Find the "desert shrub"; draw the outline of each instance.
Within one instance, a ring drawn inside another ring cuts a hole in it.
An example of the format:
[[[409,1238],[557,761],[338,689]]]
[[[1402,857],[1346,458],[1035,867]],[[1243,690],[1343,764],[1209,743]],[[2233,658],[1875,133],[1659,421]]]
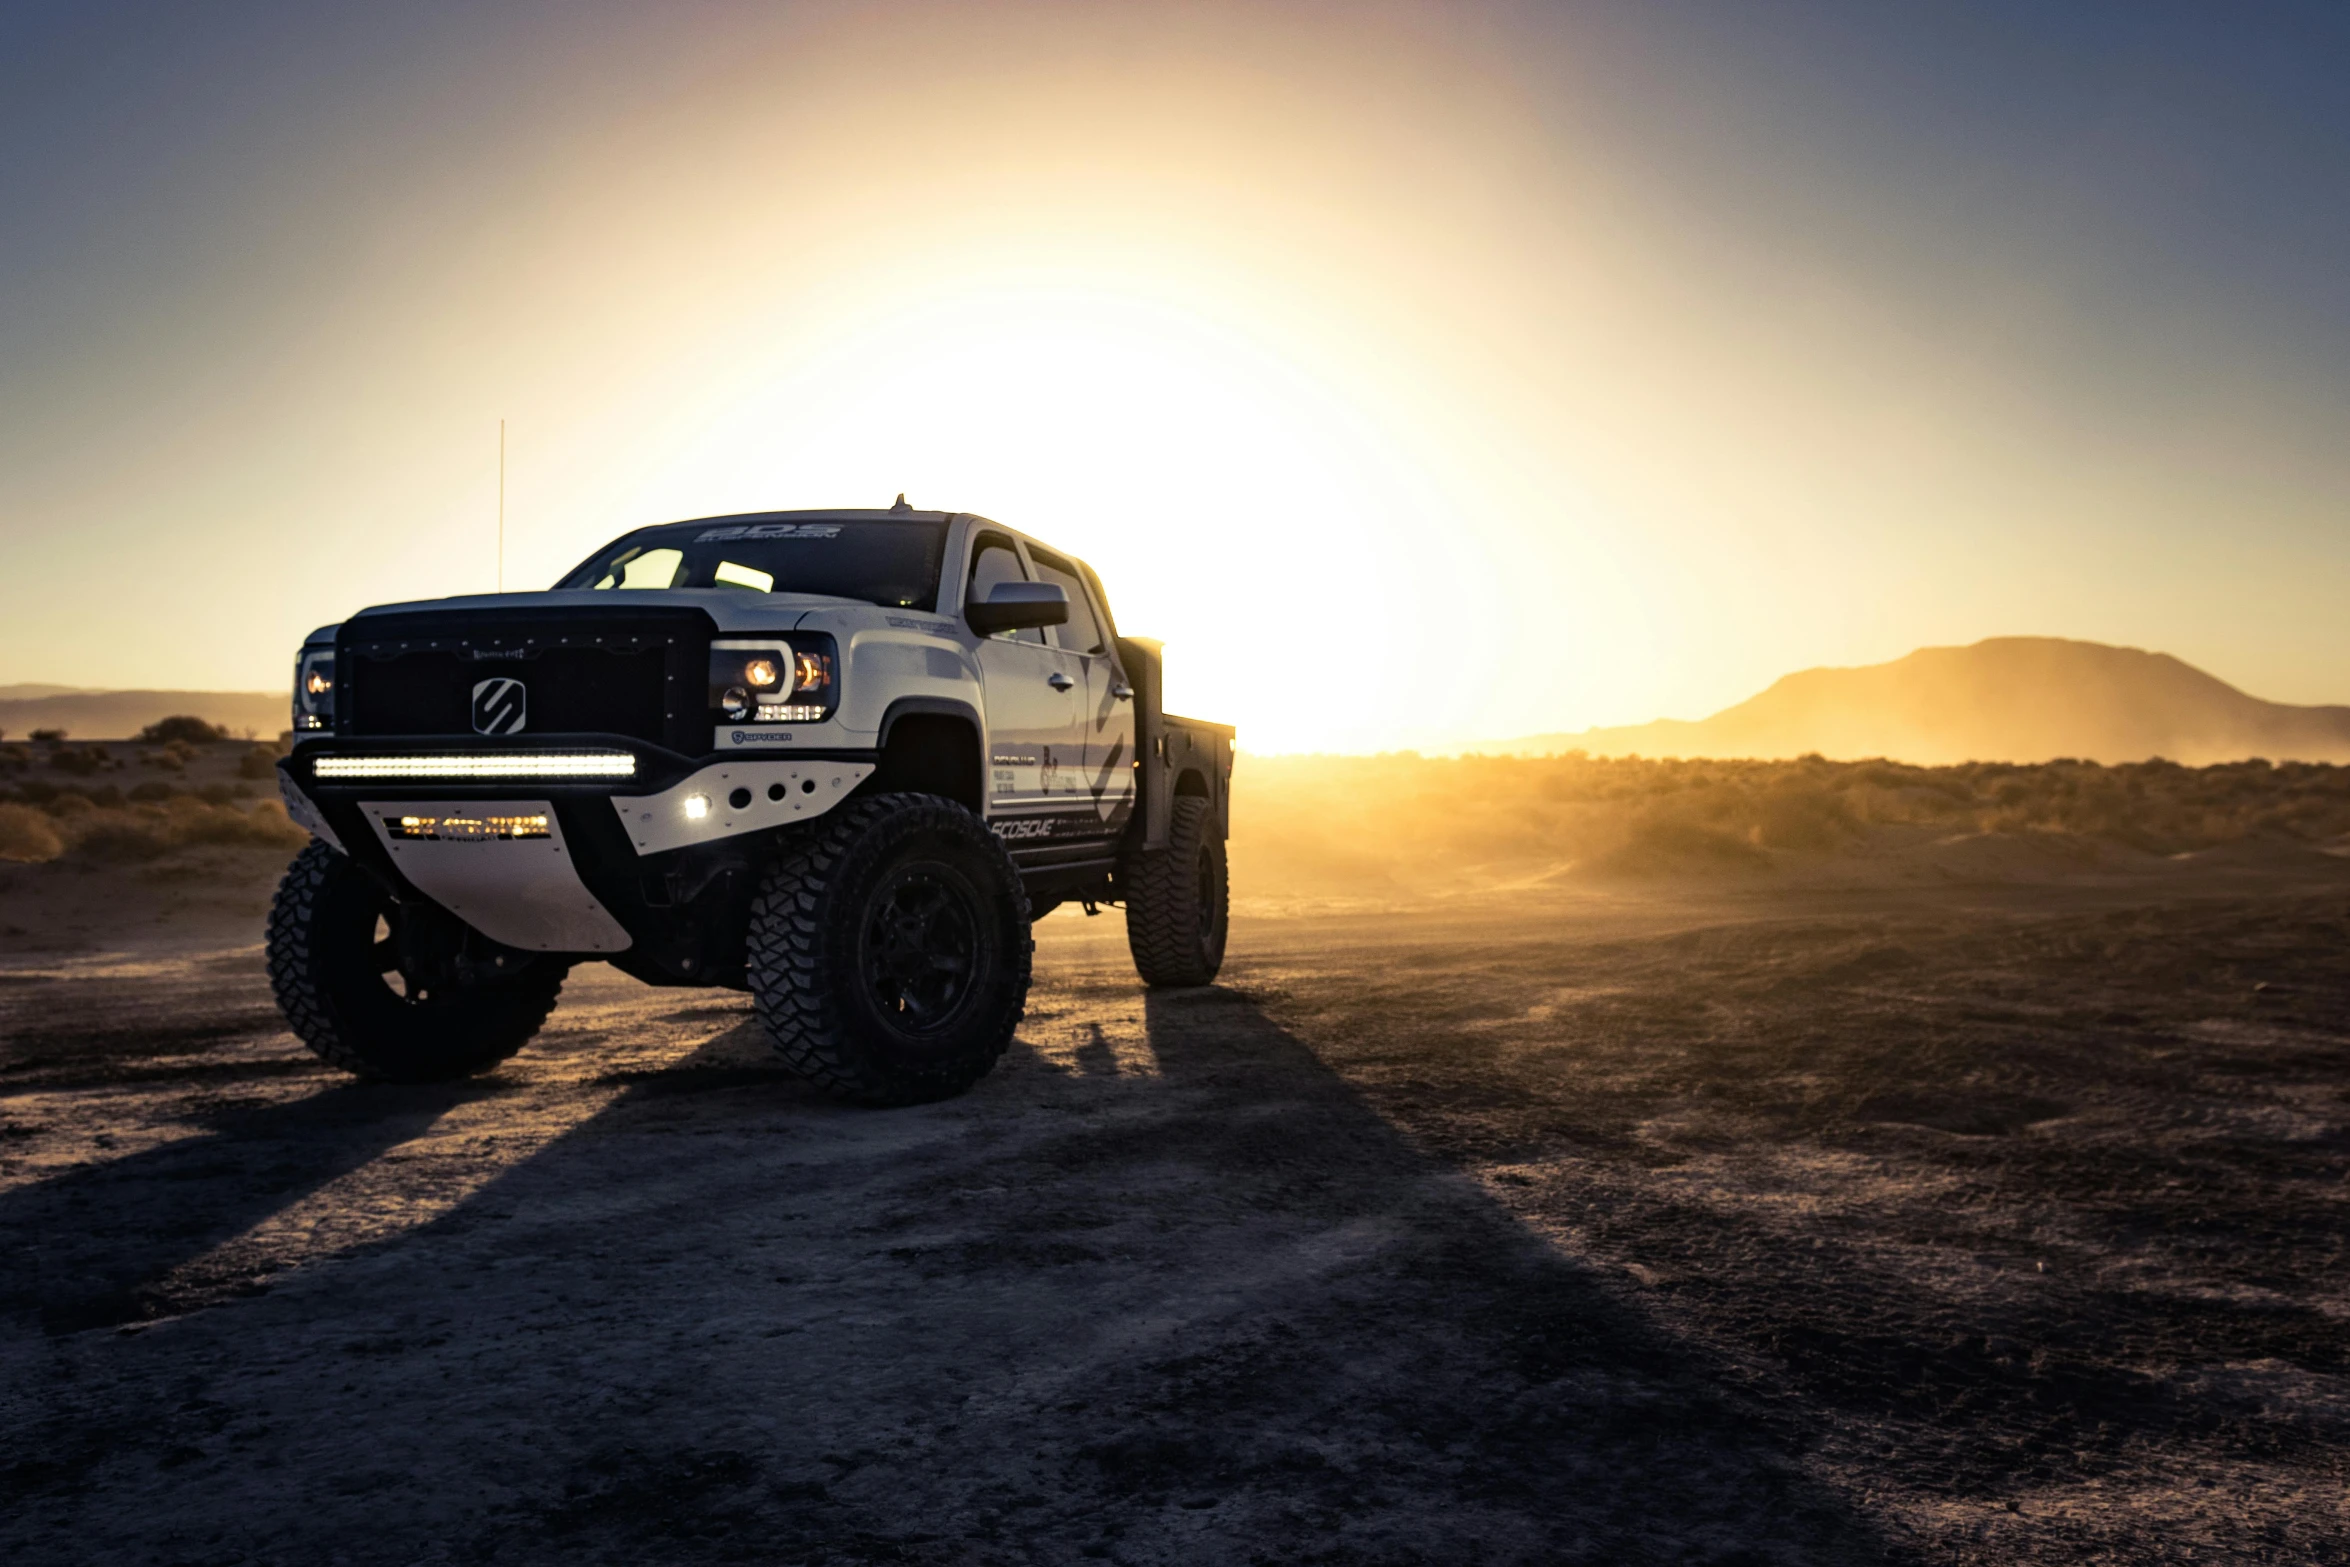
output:
[[[160,781],[150,780],[135,785],[128,793],[128,797],[133,803],[155,803],[170,799],[176,793],[171,785]]]
[[[280,802],[268,800],[248,810],[233,804],[214,804],[191,799],[174,800],[166,809],[174,845],[240,845],[297,847],[308,841],[308,835],[289,821]]]
[[[275,746],[259,744],[249,748],[238,760],[238,777],[250,780],[269,780],[276,776],[276,761],[279,754]]]
[[[109,813],[105,818],[76,823],[69,846],[73,858],[102,862],[133,862],[155,859],[173,847],[155,819],[144,814]]]
[[[110,765],[109,757],[102,746],[90,745],[85,747],[60,746],[52,750],[48,762],[52,768],[78,776],[89,776],[105,769]]]
[[[34,863],[55,859],[63,852],[64,843],[57,829],[42,812],[21,804],[0,802],[0,860]]]
[[[1766,848],[1793,849],[1827,849],[1843,841],[1858,827],[1850,807],[1837,793],[1781,785],[1762,794],[1752,805],[1752,841]]]
[[[233,804],[213,804],[191,795],[177,795],[160,804],[142,803],[108,811],[77,795],[51,801],[52,828],[63,843],[66,858],[119,863],[151,860],[178,849],[201,846],[244,846],[293,849],[307,841],[307,834],[288,820],[280,803],[267,800],[248,810]],[[73,803],[61,812],[58,808],[69,798]]]
[[[2350,768],[2313,764],[2188,768],[2162,761],[2111,767],[2082,762],[1918,767],[1881,760],[1856,763],[1549,758],[1427,758],[1406,753],[1367,757],[1243,757],[1235,780],[1233,848],[1241,879],[1272,890],[1281,883],[1381,882],[1538,873],[1575,866],[1637,876],[1760,865],[1776,857],[1833,854],[1877,828],[1896,827],[1946,834],[2049,835],[2085,846],[2098,841],[2166,855],[2259,836],[2322,844],[2350,840]]]
[[[212,745],[232,738],[228,730],[193,715],[173,715],[160,720],[144,728],[137,737],[142,742],[152,744]]]
[[[1618,873],[1653,874],[1684,870],[1757,869],[1767,864],[1767,857],[1751,843],[1733,834],[1684,819],[1665,817],[1634,823],[1620,843],[1593,857],[1594,868]]]
[[[62,742],[66,737],[66,730],[62,728],[38,728],[31,731],[29,737],[31,741],[37,744],[53,745]]]

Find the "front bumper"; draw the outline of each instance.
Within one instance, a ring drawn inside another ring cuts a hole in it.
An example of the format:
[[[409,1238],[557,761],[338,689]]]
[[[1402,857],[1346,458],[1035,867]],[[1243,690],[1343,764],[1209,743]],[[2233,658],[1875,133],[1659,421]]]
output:
[[[874,772],[871,751],[691,758],[645,742],[612,735],[539,735],[524,744],[467,739],[322,737],[302,741],[278,766],[290,815],[404,895],[419,895],[458,913],[493,939],[525,950],[608,953],[699,954],[680,974],[708,968],[708,932],[693,928],[724,917],[722,903],[747,899],[762,844],[777,831],[827,813]],[[527,837],[488,835],[418,840],[414,823],[486,806],[550,819]]]

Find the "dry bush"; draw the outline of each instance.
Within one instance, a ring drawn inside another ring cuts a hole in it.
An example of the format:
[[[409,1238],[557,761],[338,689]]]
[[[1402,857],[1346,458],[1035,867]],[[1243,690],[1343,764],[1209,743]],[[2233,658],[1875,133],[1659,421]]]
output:
[[[1903,827],[1931,835],[2030,834],[2084,846],[2102,842],[2165,855],[2256,837],[2322,842],[2350,837],[2350,769],[2314,764],[2241,763],[2193,769],[2161,762],[2108,767],[2078,762],[1917,767],[1882,761],[1834,763],[1814,757],[1784,762],[1551,758],[1426,758],[1407,753],[1369,757],[1246,757],[1234,782],[1234,854],[1252,880],[1361,882],[1540,876],[1564,870],[1635,875],[1763,869],[1777,860],[1855,852]]]
[[[92,813],[71,835],[69,855],[117,861],[154,859],[175,849],[199,846],[245,846],[296,849],[308,840],[305,831],[291,823],[279,802],[265,801],[246,811],[233,804],[217,804],[182,796],[157,807],[135,807],[128,810]]]
[[[172,715],[147,726],[135,738],[149,744],[211,745],[231,738],[228,729],[193,715]]]
[[[307,834],[288,820],[281,803],[266,800],[248,809],[228,799],[178,793],[161,800],[144,799],[109,787],[93,795],[74,790],[42,789],[38,799],[0,802],[0,858],[24,861],[54,860],[119,863],[149,861],[180,849],[203,846],[244,846],[293,849],[307,841]]]
[[[28,863],[36,863],[56,859],[63,851],[63,841],[54,825],[43,812],[20,804],[0,802],[0,860]]]

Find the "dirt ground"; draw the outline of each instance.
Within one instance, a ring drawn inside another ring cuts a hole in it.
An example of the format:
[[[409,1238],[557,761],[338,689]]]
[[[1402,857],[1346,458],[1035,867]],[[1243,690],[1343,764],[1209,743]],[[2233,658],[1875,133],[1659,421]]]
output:
[[[15,867],[0,899],[21,937],[42,899],[77,909],[76,938],[0,957],[0,1557],[12,1562],[2313,1562],[2350,1560],[2350,861],[2217,856],[2133,877],[1922,887],[1547,892],[1241,917],[1220,986],[1145,996],[1113,914],[1043,923],[1030,1023],[1000,1072],[959,1103],[883,1114],[833,1108],[775,1070],[739,996],[644,988],[600,966],[579,969],[545,1037],[494,1076],[433,1090],[352,1085],[304,1055],[272,1012],[243,892],[148,912],[67,866]]]

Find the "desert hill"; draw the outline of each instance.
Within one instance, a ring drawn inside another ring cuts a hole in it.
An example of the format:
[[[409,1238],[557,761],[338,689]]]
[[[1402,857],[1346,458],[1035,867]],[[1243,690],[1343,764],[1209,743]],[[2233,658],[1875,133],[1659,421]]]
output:
[[[1885,757],[1926,766],[1978,761],[2036,762],[2068,757],[2116,764],[2159,757],[2194,766],[2245,759],[2350,762],[2350,706],[2291,706],[2258,699],[2167,654],[2058,638],[2006,637],[1962,647],[1926,648],[1885,664],[1853,668],[1818,668],[1785,676],[1760,694],[1708,718],[1544,735],[1465,747],[1485,754],[1538,755],[1580,750],[1595,756],[1785,758],[1815,753],[1834,759]]]
[[[167,716],[189,714],[223,726],[233,734],[249,731],[260,738],[274,738],[289,726],[289,702],[287,693],[172,691],[94,691],[52,687],[0,687],[0,733],[11,739],[23,739],[36,730],[60,729],[76,740],[124,739]]]

